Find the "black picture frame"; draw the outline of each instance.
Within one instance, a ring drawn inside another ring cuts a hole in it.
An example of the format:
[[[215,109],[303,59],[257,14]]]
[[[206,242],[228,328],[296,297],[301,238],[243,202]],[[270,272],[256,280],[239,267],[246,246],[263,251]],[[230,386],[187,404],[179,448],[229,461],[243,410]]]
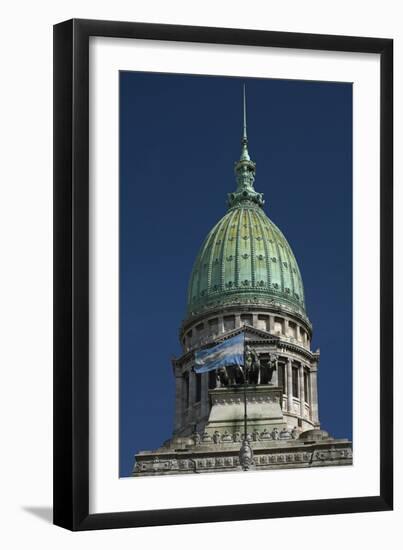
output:
[[[393,45],[393,39],[319,35],[281,32],[73,19],[54,26],[54,524],[73,530],[83,530],[242,520],[284,517],[392,510],[393,502]],[[89,39],[94,36],[302,49],[370,53],[381,54],[380,192],[381,217],[380,328],[380,489],[378,495],[352,498],[234,505],[93,514],[89,513],[89,185]]]

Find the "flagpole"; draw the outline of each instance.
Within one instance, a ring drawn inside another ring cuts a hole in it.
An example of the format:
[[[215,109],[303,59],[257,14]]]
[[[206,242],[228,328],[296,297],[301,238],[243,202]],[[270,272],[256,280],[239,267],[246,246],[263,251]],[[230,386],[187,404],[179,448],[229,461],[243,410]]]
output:
[[[243,470],[245,471],[249,470],[253,463],[253,451],[247,439],[247,393],[246,388],[247,384],[246,369],[245,339],[245,338],[244,339],[244,351],[243,355],[244,371],[243,369],[244,377],[244,385],[243,383],[244,391],[244,436],[239,455],[240,464]]]
[[[246,371],[245,350],[245,339],[244,341],[244,351],[243,355],[244,371],[244,439],[246,442],[247,438],[247,402],[246,381]]]

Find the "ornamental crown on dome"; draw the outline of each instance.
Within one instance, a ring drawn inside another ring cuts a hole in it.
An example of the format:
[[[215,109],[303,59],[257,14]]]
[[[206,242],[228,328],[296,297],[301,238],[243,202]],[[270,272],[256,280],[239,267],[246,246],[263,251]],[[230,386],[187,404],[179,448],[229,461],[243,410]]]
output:
[[[243,90],[243,134],[241,142],[241,152],[240,159],[235,164],[235,171],[237,183],[237,187],[236,191],[228,195],[228,203],[230,208],[244,202],[254,203],[261,207],[264,205],[263,193],[257,193],[254,189],[254,183],[256,171],[256,165],[250,158],[248,150],[247,125],[246,120],[246,99],[245,84]]]

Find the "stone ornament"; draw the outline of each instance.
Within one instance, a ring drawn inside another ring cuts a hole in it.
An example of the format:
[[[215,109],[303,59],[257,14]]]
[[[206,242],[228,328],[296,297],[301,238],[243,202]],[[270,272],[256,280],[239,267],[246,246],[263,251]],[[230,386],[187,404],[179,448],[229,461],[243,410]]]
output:
[[[221,436],[219,432],[217,431],[215,431],[213,435],[213,440],[215,444],[219,444],[221,441]]]
[[[261,434],[261,440],[270,440],[272,439],[272,435],[268,432],[266,428],[265,428]]]
[[[210,436],[208,432],[204,432],[202,436],[202,441],[203,443],[207,443],[212,441],[212,437]]]
[[[253,460],[253,452],[251,447],[248,441],[245,439],[242,444],[239,454],[239,461],[241,466],[243,470],[248,470],[252,466]]]

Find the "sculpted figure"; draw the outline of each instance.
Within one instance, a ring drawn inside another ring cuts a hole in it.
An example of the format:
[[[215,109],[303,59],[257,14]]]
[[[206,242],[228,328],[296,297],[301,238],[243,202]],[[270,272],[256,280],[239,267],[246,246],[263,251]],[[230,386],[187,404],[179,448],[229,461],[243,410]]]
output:
[[[253,434],[252,432],[252,437],[253,441],[259,441],[260,439],[260,435],[258,431],[256,430],[254,430]]]
[[[244,371],[246,382],[252,384],[260,384],[260,359],[258,353],[247,344],[245,347],[245,360]]]
[[[245,382],[248,383],[249,381],[249,372],[253,361],[251,348],[248,343],[245,347],[245,362],[243,374],[244,374]]]
[[[226,367],[220,367],[217,371],[217,387],[220,387],[227,386],[229,382],[229,378],[228,373]]]
[[[274,371],[277,370],[278,356],[277,354],[272,354],[272,352],[269,356],[268,360],[262,365],[261,370],[261,383],[264,384],[268,384],[271,382],[273,374]]]
[[[241,465],[244,470],[248,470],[252,464],[253,460],[253,452],[248,441],[244,440],[241,447],[239,454],[239,461]]]
[[[232,442],[232,437],[228,430],[225,430],[224,435],[223,433],[222,441],[225,442]]]
[[[200,434],[196,431],[194,431],[191,437],[192,437],[194,444],[196,445],[200,444],[201,439]]]
[[[289,431],[285,428],[283,428],[280,433],[280,439],[290,439],[291,436]]]
[[[253,348],[251,351],[251,358],[252,360],[251,365],[249,371],[249,383],[254,384],[260,384],[260,367],[261,369],[260,359],[258,353]]]
[[[219,444],[221,441],[221,434],[217,431],[215,431],[213,435],[213,439],[214,443]]]
[[[238,365],[237,364],[234,368],[235,383],[238,384],[242,384],[244,381],[244,370]]]
[[[228,378],[228,385],[231,386],[235,385],[235,366],[233,365],[226,367]]]
[[[277,427],[275,427],[272,432],[272,437],[274,440],[278,440],[279,438],[279,432]]]
[[[233,437],[233,441],[236,442],[241,442],[241,436],[240,432],[235,432]]]
[[[212,438],[211,437],[208,433],[209,432],[204,432],[202,437],[202,441],[203,443],[206,442],[211,442]]]
[[[278,360],[278,354],[270,354],[269,359],[269,365],[268,382],[270,382],[274,371],[277,370]]]
[[[299,435],[299,433],[298,429],[294,426],[291,432],[291,437],[294,439],[298,439]]]
[[[271,434],[268,432],[266,428],[264,428],[263,432],[261,434],[261,440],[271,440],[272,438]]]

